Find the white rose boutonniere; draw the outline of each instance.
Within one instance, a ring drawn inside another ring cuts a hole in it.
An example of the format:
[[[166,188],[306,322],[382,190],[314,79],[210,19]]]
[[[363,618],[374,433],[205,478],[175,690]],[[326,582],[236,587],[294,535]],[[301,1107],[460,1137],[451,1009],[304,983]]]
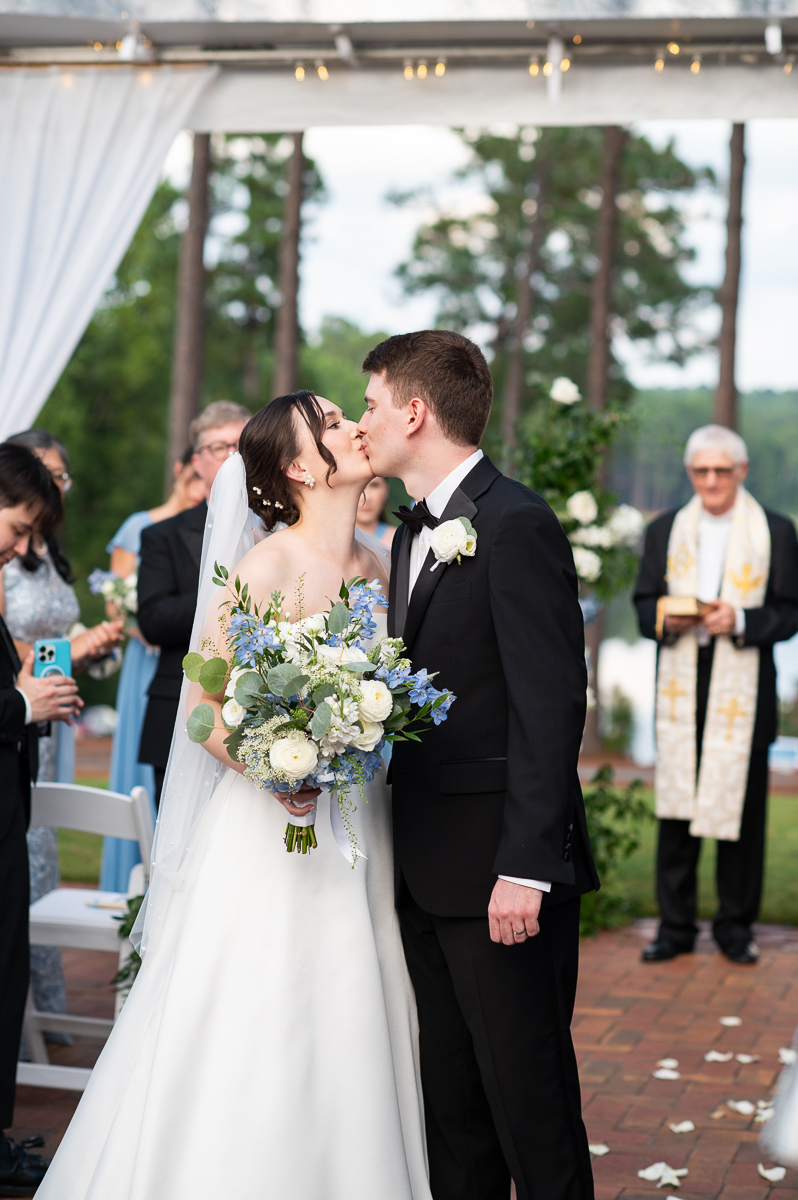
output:
[[[436,561],[429,570],[434,571],[442,563],[448,564],[455,560],[461,565],[461,556],[473,557],[476,551],[477,535],[469,520],[463,516],[440,524],[432,531],[430,542]]]

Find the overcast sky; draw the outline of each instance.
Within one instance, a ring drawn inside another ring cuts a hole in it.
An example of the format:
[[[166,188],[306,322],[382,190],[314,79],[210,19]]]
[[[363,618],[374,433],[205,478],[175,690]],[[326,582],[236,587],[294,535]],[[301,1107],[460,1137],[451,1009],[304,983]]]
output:
[[[389,191],[429,188],[439,201],[459,205],[479,202],[474,191],[452,185],[452,175],[467,157],[462,143],[450,130],[430,127],[312,128],[306,135],[306,152],[315,159],[327,186],[328,198],[309,224],[303,251],[301,313],[305,329],[314,330],[326,314],[344,315],[366,329],[394,332],[426,326],[435,318],[433,297],[404,298],[392,272],[407,255],[423,209],[395,207],[386,200]],[[738,333],[738,383],[743,388],[798,389],[798,236],[798,120],[749,122],[746,133],[747,169],[744,202],[743,268]],[[711,165],[725,183],[728,166],[729,123],[718,121],[646,122],[639,127],[658,145],[674,136],[678,153],[694,166]],[[688,238],[699,254],[689,273],[692,281],[717,285],[722,277],[725,242],[725,201],[703,194],[688,205]],[[673,387],[716,382],[717,363],[710,352],[682,368],[630,361],[630,373],[635,384]],[[174,167],[183,154],[172,155]]]

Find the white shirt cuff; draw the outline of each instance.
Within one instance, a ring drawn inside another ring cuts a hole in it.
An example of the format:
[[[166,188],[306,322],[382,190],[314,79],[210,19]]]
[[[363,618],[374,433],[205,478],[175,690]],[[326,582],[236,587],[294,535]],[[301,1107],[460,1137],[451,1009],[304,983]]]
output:
[[[499,878],[520,885],[535,888],[546,893],[550,892],[552,886],[551,882],[546,882],[533,879],[520,878],[516,877],[511,877],[504,875],[500,875]]]
[[[734,636],[743,636],[745,633],[745,614],[743,608],[739,606],[735,606],[735,617]]]
[[[31,702],[24,691],[21,688],[17,687],[18,692],[21,694],[25,703],[25,724],[28,725],[33,723],[33,718]]]

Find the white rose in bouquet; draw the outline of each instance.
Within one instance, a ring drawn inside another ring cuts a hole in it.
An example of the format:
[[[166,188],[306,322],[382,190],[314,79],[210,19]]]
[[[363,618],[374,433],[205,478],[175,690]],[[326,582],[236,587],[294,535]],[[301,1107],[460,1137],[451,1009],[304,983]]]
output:
[[[601,574],[602,566],[601,557],[592,550],[577,545],[572,547],[575,565],[578,575],[588,582],[594,582]]]
[[[369,722],[381,722],[387,719],[393,710],[393,698],[390,690],[382,681],[364,681],[360,684],[361,698],[359,705],[359,717]]]
[[[337,664],[344,663],[353,663],[368,662],[368,657],[366,653],[356,646],[334,646],[320,645],[317,650],[317,654],[321,658]]]
[[[314,614],[298,622],[297,628],[303,632],[311,636],[322,633],[325,627],[325,618],[323,614]]]
[[[598,514],[598,505],[591,492],[585,490],[573,494],[566,502],[566,509],[569,516],[583,525],[589,525],[594,522]]]
[[[465,554],[471,556],[474,552],[473,546],[469,552],[469,536],[465,527],[459,519],[444,522],[436,527],[431,533],[430,544],[436,558],[440,561],[450,563],[459,555]]]
[[[550,392],[550,398],[556,402],[561,404],[570,405],[575,403],[581,399],[581,394],[577,385],[567,377],[558,377],[553,382]]]
[[[221,712],[222,718],[226,726],[232,728],[238,727],[242,722],[246,713],[245,708],[239,704],[234,698],[230,698],[224,705]]]
[[[296,731],[285,737],[277,739],[269,750],[270,763],[275,770],[296,781],[301,780],[314,770],[318,762],[318,752],[316,744],[310,740],[300,731]]]
[[[633,506],[626,504],[621,504],[612,514],[608,522],[608,527],[616,544],[633,545],[643,532],[645,522],[642,513]]]
[[[360,723],[364,730],[359,734],[352,738],[351,744],[363,751],[372,751],[379,742],[383,734],[383,727],[380,722],[370,721],[361,716]]]
[[[229,680],[224,693],[226,697],[233,697],[235,692],[235,688],[238,680],[242,675],[252,670],[252,667],[235,667],[231,672]]]
[[[579,545],[609,549],[614,545],[616,540],[613,535],[612,531],[608,525],[603,526],[591,525],[582,528],[578,528],[570,533],[569,537],[573,545]]]

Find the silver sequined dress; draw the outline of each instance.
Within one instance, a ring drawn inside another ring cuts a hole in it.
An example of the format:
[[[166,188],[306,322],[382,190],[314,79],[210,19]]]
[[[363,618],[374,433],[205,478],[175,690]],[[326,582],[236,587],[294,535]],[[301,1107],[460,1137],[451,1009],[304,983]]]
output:
[[[48,553],[35,573],[28,572],[16,558],[3,568],[5,599],[5,619],[13,638],[32,643],[40,637],[63,637],[80,616],[79,604],[73,588],[61,578]],[[52,947],[31,947],[31,978],[36,1006],[41,1011],[62,1012],[67,1010],[60,949]],[[30,828],[27,836],[30,868],[31,901],[56,888],[59,882],[58,846],[55,831],[50,828]],[[55,782],[57,767],[57,738],[65,726],[55,723],[53,736],[40,739],[38,780]]]

